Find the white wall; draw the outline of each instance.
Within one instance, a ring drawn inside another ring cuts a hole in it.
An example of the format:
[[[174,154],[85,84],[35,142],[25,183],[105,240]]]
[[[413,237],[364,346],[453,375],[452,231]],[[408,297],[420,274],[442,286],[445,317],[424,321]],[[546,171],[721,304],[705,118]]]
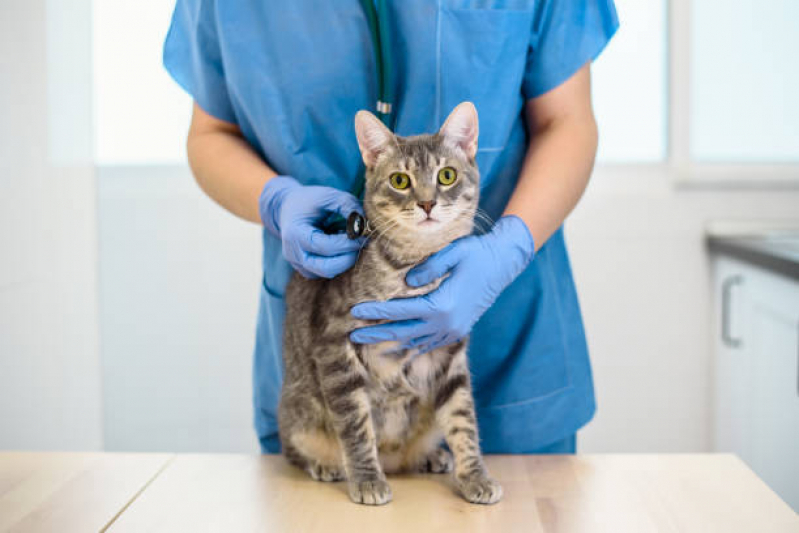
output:
[[[88,1],[71,2],[68,12],[46,8],[47,1],[13,0],[3,2],[0,28],[0,248],[0,448],[53,449],[98,449],[102,447],[98,336],[97,322],[95,181],[90,159],[89,125],[91,100],[88,72],[89,39],[62,39],[68,27],[81,31],[80,18],[88,13]],[[70,69],[63,69],[62,57],[74,55]],[[70,132],[58,140],[49,137],[54,130]]]
[[[171,451],[258,451],[252,421],[251,370],[260,280],[260,228],[236,218],[212,202],[197,187],[187,167],[100,167],[98,175],[100,234],[100,292],[105,446],[110,450]]]
[[[191,116],[192,99],[169,75],[162,65],[163,42],[169,28],[176,0],[145,1],[137,0],[94,0],[92,13],[94,117],[93,125],[96,135],[94,145],[95,159],[100,166],[145,164],[150,165],[178,165],[185,160],[184,132]]]
[[[585,452],[709,451],[711,443],[711,338],[718,333],[711,328],[709,261],[704,245],[703,231],[707,220],[727,218],[764,219],[799,219],[799,190],[772,191],[701,189],[675,189],[668,175],[639,168],[619,169],[599,167],[584,198],[567,223],[567,236],[589,339],[597,391],[598,411],[594,421],[580,435],[579,448]]]

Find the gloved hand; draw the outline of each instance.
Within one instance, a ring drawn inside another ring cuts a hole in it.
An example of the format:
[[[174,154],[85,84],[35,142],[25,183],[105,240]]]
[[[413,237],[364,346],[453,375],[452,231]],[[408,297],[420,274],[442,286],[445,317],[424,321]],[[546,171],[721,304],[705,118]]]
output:
[[[432,282],[450,272],[450,276],[443,281],[437,289],[423,296],[390,300],[385,302],[365,302],[352,307],[351,314],[358,319],[391,321],[387,323],[355,329],[349,337],[353,343],[369,344],[387,341],[399,341],[402,348],[418,348],[422,352],[453,343],[468,335],[473,326],[499,295],[528,265],[534,254],[534,245],[532,237],[524,222],[516,216],[504,216],[498,220],[491,232],[481,236],[468,236],[455,241],[411,270],[406,277],[406,283],[415,288]]]
[[[290,176],[277,176],[266,182],[259,199],[259,212],[265,227],[273,234],[282,240],[282,249],[285,259],[303,276],[311,279],[320,277],[333,278],[353,266],[363,241],[350,239],[344,234],[327,235],[316,226],[332,213],[339,213],[345,220],[352,211],[364,212],[356,196],[333,188],[321,186],[303,186]]]

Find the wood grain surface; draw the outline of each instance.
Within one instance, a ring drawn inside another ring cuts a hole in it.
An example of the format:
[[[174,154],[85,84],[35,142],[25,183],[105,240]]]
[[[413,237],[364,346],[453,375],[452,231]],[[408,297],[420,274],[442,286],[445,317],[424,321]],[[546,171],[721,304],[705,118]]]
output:
[[[102,531],[161,470],[173,456],[165,454],[65,453],[19,452],[0,452],[0,531],[23,532],[56,532],[60,533]]]
[[[459,532],[726,532],[799,532],[799,517],[736,457],[731,455],[625,455],[533,456],[491,456],[486,459],[492,474],[504,484],[505,498],[493,507],[468,504],[453,493],[448,475],[426,475],[391,477],[394,501],[379,508],[350,503],[343,483],[328,484],[313,481],[279,457],[232,455],[178,455],[110,527],[111,532],[189,532],[204,531],[335,532],[378,531],[382,533]]]

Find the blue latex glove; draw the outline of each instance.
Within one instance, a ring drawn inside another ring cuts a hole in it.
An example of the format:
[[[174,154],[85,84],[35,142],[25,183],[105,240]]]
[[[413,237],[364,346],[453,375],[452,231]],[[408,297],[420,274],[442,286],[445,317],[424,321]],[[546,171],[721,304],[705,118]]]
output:
[[[290,176],[277,176],[266,182],[259,199],[259,212],[265,227],[273,234],[282,240],[282,250],[284,258],[305,278],[332,278],[347,270],[354,265],[363,240],[350,240],[345,234],[327,235],[317,226],[332,213],[337,213],[345,219],[353,211],[363,212],[360,202],[351,194],[333,188],[321,186],[303,186]]]
[[[481,236],[470,236],[459,239],[411,270],[406,277],[406,283],[413,287],[422,286],[450,273],[437,289],[423,296],[390,300],[385,302],[365,302],[352,307],[351,314],[356,318],[370,320],[390,320],[386,323],[357,329],[349,335],[353,343],[368,344],[398,340],[403,348],[418,348],[422,352],[453,343],[468,335],[475,323],[494,302],[501,292],[520,274],[533,258],[534,246],[532,236],[523,221],[515,216],[503,216],[495,225],[491,232]]]

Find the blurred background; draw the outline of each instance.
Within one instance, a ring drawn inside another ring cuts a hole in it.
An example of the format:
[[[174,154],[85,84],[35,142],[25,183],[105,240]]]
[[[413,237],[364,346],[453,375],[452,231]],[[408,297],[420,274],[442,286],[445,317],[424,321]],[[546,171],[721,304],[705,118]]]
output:
[[[200,192],[187,167],[184,144],[192,103],[161,67],[161,48],[174,5],[168,0],[0,0],[0,449],[257,452],[251,408],[251,361],[260,275],[260,229],[223,212]],[[598,403],[596,418],[578,435],[580,452],[736,452],[788,501],[799,508],[799,258],[799,4],[794,0],[616,0],[622,28],[594,66],[594,97],[601,138],[599,162],[585,197],[565,227],[591,348]]]

